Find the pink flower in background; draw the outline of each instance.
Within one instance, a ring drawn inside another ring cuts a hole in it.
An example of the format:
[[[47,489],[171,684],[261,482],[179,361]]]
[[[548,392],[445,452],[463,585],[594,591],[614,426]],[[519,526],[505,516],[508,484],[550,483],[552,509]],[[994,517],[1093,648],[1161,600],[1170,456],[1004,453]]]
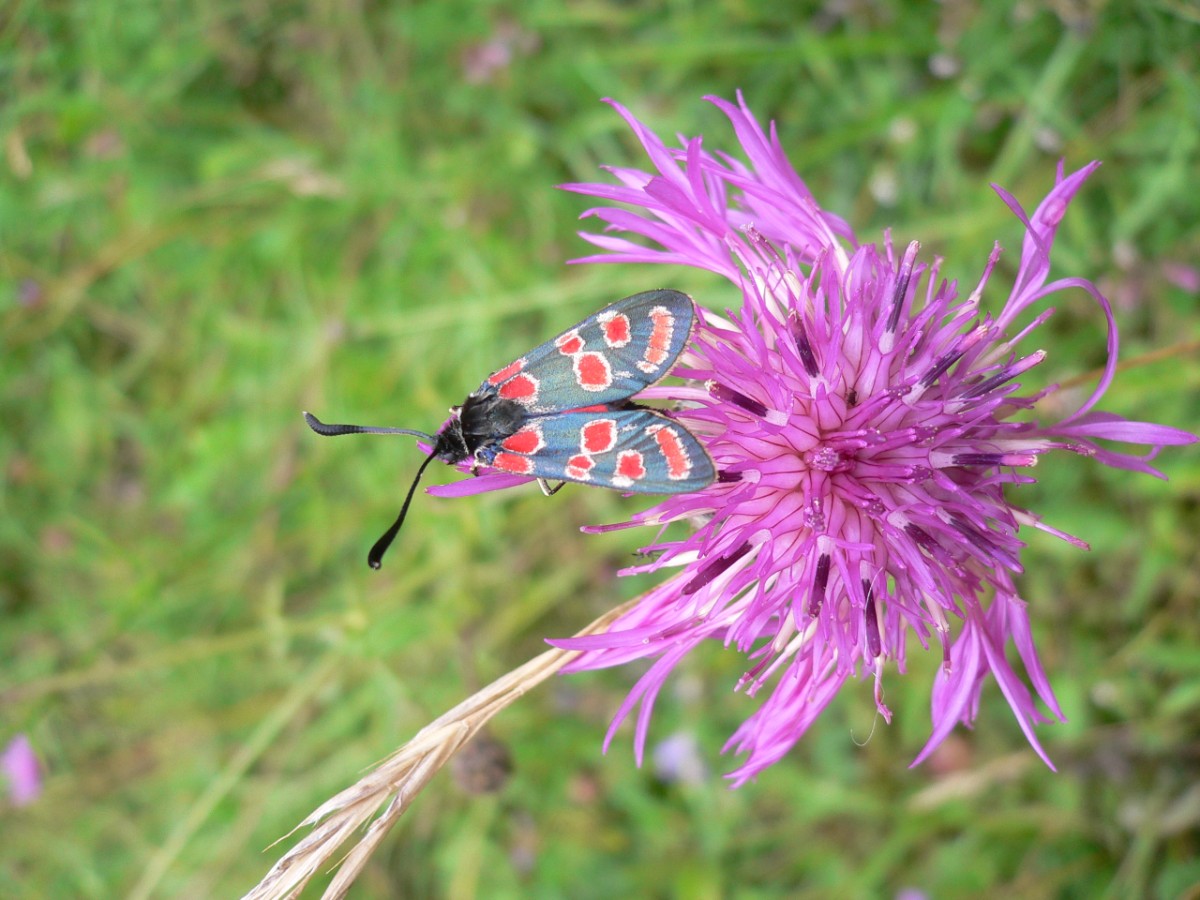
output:
[[[608,736],[638,706],[636,745],[640,763],[653,702],[673,667],[698,643],[714,638],[745,653],[751,662],[738,687],[766,697],[726,745],[746,757],[731,777],[739,785],[785,755],[850,677],[873,678],[877,709],[890,720],[882,689],[890,664],[903,673],[910,633],[944,661],[932,689],[932,735],[915,762],[923,761],[959,722],[972,723],[987,675],[996,680],[1033,748],[1049,763],[1032,726],[1063,717],[1033,644],[1026,606],[1013,581],[1021,570],[1019,527],[1039,528],[1083,548],[1085,543],[1050,527],[1010,499],[1044,453],[1065,450],[1110,466],[1161,476],[1149,463],[1161,447],[1195,441],[1184,431],[1094,411],[1115,373],[1118,334],[1110,305],[1090,281],[1076,277],[1047,282],[1050,248],[1068,204],[1099,163],[1057,177],[1055,187],[1030,216],[1004,189],[994,188],[1025,227],[1018,274],[1005,296],[989,291],[995,315],[982,311],[984,293],[1001,250],[993,248],[978,283],[965,299],[939,275],[940,261],[922,262],[916,242],[897,255],[891,244],[859,244],[845,221],[821,209],[787,160],[773,128],[765,133],[739,96],[738,105],[709,97],[730,119],[747,163],[703,150],[699,137],[672,149],[615,102],[649,156],[652,171],[610,167],[616,182],[565,185],[606,203],[588,212],[606,224],[605,233],[583,235],[604,252],[579,262],[645,262],[684,265],[724,275],[742,295],[741,308],[725,316],[706,313],[678,370],[691,386],[651,388],[640,396],[681,402],[678,418],[703,440],[722,473],[719,482],[700,492],[670,497],[618,527],[688,521],[696,527],[688,537],[652,544],[655,560],[627,572],[673,572],[604,635],[552,642],[584,653],[572,669],[594,669],[646,658],[655,660],[619,711]],[[1018,348],[1052,311],[1029,312],[1054,294],[1073,287],[1089,294],[1108,323],[1107,362],[1098,386],[1076,411],[1054,423],[1035,418],[1042,393],[1020,393],[1020,378],[1047,354]],[[1145,456],[1100,446],[1098,440],[1147,445]],[[485,476],[460,493],[483,491],[494,476]],[[1009,661],[1011,646],[1026,676]]]
[[[18,734],[7,746],[0,757],[0,768],[8,782],[10,799],[15,806],[25,806],[36,800],[41,794],[42,784],[40,768],[36,755],[30,742],[24,734]]]

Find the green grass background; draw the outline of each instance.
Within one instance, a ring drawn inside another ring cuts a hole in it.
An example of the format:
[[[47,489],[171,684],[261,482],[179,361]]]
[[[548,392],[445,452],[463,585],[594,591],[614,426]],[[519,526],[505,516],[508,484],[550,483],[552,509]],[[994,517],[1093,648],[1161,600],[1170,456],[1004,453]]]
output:
[[[0,9],[0,455],[0,743],[26,731],[47,769],[45,795],[29,808],[0,807],[0,894],[6,897],[239,896],[282,851],[265,846],[444,709],[653,581],[613,578],[647,534],[580,535],[580,524],[623,519],[643,501],[573,488],[548,501],[534,489],[453,501],[421,497],[382,572],[367,570],[364,551],[391,519],[420,456],[407,438],[323,441],[302,426],[302,408],[333,419],[433,429],[486,372],[608,301],[648,287],[677,286],[717,309],[737,302],[728,284],[700,273],[636,267],[567,268],[585,199],[554,190],[563,181],[597,179],[599,163],[644,165],[634,141],[600,96],[617,97],[661,133],[704,133],[709,149],[736,149],[724,118],[699,97],[742,90],[761,119],[774,118],[794,163],[825,206],[848,217],[863,240],[919,238],[963,284],[974,285],[994,238],[1009,248],[990,297],[1012,276],[1021,229],[987,185],[999,181],[1031,208],[1052,184],[1055,160],[1106,162],[1073,206],[1056,245],[1055,273],[1094,277],[1119,307],[1125,370],[1104,408],[1195,430],[1200,423],[1197,294],[1167,276],[1200,260],[1200,15],[1194,2],[804,3],[777,14],[745,1],[638,3],[42,2],[15,0]],[[498,793],[472,796],[444,771],[385,843],[356,887],[356,897],[890,897],[909,887],[933,897],[1195,897],[1200,878],[1199,454],[1187,447],[1161,457],[1170,484],[1105,469],[1075,457],[1048,460],[1014,499],[1093,544],[1090,555],[1032,531],[1022,582],[1046,663],[1071,721],[1039,730],[1060,771],[1042,767],[992,684],[975,731],[960,730],[932,763],[907,769],[928,734],[929,658],[886,680],[895,725],[875,722],[870,683],[852,683],[793,754],[741,791],[726,790],[719,747],[753,705],[730,689],[745,663],[716,646],[692,654],[659,702],[650,742],[691,734],[711,775],[695,785],[668,784],[632,763],[627,729],[602,757],[605,724],[640,669],[558,678],[499,717],[491,734],[511,752],[514,773]],[[1087,372],[1102,362],[1102,321],[1082,297],[1068,297],[1038,339],[1057,378]],[[509,63],[481,73],[478,60],[507,43]]]

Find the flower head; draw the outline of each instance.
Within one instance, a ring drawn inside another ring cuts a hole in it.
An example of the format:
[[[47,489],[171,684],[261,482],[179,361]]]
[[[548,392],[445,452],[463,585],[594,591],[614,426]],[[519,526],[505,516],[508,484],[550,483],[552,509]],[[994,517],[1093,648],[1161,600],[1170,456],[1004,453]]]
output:
[[[42,789],[42,780],[39,762],[30,742],[24,734],[19,734],[8,743],[0,755],[0,769],[7,779],[10,798],[14,806],[25,806],[31,804],[40,796]]]
[[[673,496],[619,526],[701,522],[687,538],[654,543],[655,561],[628,571],[675,571],[603,635],[551,643],[585,652],[572,669],[602,668],[645,657],[656,660],[621,707],[609,733],[640,703],[635,736],[640,761],[653,702],[671,670],[693,647],[710,638],[735,647],[752,660],[738,687],[770,694],[728,742],[747,757],[731,777],[740,784],[786,754],[850,677],[874,677],[877,709],[890,720],[881,685],[891,661],[903,672],[909,634],[942,653],[943,665],[932,691],[933,734],[915,762],[923,761],[959,722],[973,721],[986,675],[996,679],[1033,748],[1049,764],[1032,726],[1064,717],[1034,648],[1026,608],[1013,579],[1021,571],[1019,527],[1040,528],[1083,548],[1084,542],[1048,527],[1010,497],[1044,453],[1062,449],[1119,468],[1159,475],[1148,463],[1162,446],[1195,441],[1183,431],[1093,411],[1115,374],[1118,334],[1110,305],[1091,282],[1078,277],[1047,282],[1051,244],[1069,203],[1098,162],[1066,176],[1060,166],[1055,186],[1031,216],[999,186],[996,191],[1026,228],[1016,280],[994,315],[983,311],[983,297],[1001,250],[994,246],[977,285],[964,300],[939,274],[940,261],[922,263],[916,242],[897,255],[890,242],[860,245],[844,221],[821,209],[788,162],[773,127],[765,132],[739,96],[737,105],[709,97],[729,118],[747,162],[704,151],[699,137],[673,149],[614,102],[643,145],[654,171],[610,167],[617,184],[570,184],[566,189],[614,203],[588,210],[608,226],[603,234],[582,235],[603,252],[577,262],[654,262],[691,266],[724,275],[742,292],[742,308],[723,317],[707,313],[677,371],[691,386],[653,388],[640,396],[678,401],[680,420],[701,437],[722,473],[719,482],[698,493]],[[1023,353],[1018,346],[1051,314],[1048,308],[1021,326],[1017,318],[1050,296],[1073,287],[1089,294],[1108,323],[1107,362],[1099,384],[1078,410],[1054,423],[1033,418],[1042,393],[1020,394],[1020,378],[1044,359],[1044,351]],[[1151,446],[1143,457],[1100,447],[1097,438]],[[1010,643],[1025,670],[1023,679],[1008,658]]]

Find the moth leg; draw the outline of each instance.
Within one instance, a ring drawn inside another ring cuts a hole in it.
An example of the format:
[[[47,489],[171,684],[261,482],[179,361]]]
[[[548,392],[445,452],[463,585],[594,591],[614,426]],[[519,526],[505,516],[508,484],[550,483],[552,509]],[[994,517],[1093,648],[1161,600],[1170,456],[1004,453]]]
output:
[[[544,495],[548,497],[554,495],[566,485],[567,481],[559,481],[552,487],[547,479],[538,477],[537,481]]]
[[[492,459],[487,458],[482,455],[482,448],[474,453],[470,460],[469,469],[472,476],[477,477],[481,476],[480,469],[491,465]]]

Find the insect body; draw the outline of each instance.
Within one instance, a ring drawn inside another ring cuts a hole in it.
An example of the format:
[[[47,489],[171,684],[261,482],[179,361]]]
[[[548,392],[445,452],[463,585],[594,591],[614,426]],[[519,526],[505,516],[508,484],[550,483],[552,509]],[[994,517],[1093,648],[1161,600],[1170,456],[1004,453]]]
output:
[[[459,407],[452,408],[450,420],[434,436],[403,429],[325,424],[305,412],[307,424],[322,436],[355,433],[411,434],[428,439],[434,448],[418,471],[397,520],[371,549],[367,561],[375,569],[401,526],[416,487],[426,467],[435,458],[451,464],[469,461],[473,471],[482,467],[541,480],[570,481],[647,494],[683,493],[704,488],[716,479],[713,462],[695,435],[660,412],[633,404],[630,397],[665,377],[689,340],[696,316],[691,299],[678,291],[658,290],[637,294],[614,303],[490,375]]]

